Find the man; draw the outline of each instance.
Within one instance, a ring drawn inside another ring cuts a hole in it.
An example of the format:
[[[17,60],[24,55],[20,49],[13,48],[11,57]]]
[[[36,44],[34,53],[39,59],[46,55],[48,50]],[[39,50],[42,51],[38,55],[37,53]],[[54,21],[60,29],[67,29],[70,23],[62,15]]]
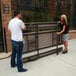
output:
[[[11,66],[12,68],[17,66],[18,72],[24,72],[28,70],[26,69],[24,69],[23,66],[22,60],[23,46],[23,39],[22,30],[26,30],[26,27],[21,19],[20,20],[21,16],[20,11],[17,11],[17,9],[14,13],[15,18],[14,16],[14,18],[10,20],[8,27],[8,28],[11,33],[11,38],[12,48],[11,61]],[[16,60],[15,62],[15,59],[18,59]],[[17,65],[16,62],[17,61]],[[16,57],[17,55],[17,58]]]

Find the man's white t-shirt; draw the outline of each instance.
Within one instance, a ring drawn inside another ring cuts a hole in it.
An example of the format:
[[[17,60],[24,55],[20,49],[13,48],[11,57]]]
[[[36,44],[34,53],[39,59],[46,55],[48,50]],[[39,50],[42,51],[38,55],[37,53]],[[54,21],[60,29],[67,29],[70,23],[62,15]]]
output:
[[[25,27],[24,22],[18,18],[14,18],[12,19],[11,19],[9,23],[8,28],[10,30],[11,34],[11,40],[18,41],[23,41],[23,38],[22,29],[26,28]]]

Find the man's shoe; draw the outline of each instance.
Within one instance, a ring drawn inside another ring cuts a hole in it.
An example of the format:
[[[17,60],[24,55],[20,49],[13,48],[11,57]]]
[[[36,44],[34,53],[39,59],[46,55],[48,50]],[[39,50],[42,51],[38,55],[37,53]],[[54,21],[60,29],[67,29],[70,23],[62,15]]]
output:
[[[13,65],[15,66],[11,66],[11,68],[14,68],[18,65]]]
[[[18,70],[18,72],[26,72],[28,70],[26,69],[20,69],[22,70]]]

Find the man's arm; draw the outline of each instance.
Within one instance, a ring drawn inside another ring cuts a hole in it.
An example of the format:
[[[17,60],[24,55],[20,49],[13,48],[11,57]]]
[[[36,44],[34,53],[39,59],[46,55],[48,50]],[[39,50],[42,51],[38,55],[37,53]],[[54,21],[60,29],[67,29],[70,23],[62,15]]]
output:
[[[24,23],[24,27],[23,29],[25,32],[26,28],[26,25]]]
[[[8,32],[10,32],[9,28],[8,27]]]
[[[10,27],[8,23],[8,27],[7,31],[10,32]]]
[[[20,23],[20,25],[23,31],[24,30],[25,31],[26,30],[26,26],[24,22],[21,20]]]

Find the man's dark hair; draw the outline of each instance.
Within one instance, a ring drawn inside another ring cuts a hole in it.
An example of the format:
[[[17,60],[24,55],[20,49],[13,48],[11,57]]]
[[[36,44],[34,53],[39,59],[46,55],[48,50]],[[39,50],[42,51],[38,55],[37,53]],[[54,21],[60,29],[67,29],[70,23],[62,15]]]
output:
[[[20,15],[20,11],[19,10],[15,10],[14,13],[14,17],[18,15],[19,13]]]

